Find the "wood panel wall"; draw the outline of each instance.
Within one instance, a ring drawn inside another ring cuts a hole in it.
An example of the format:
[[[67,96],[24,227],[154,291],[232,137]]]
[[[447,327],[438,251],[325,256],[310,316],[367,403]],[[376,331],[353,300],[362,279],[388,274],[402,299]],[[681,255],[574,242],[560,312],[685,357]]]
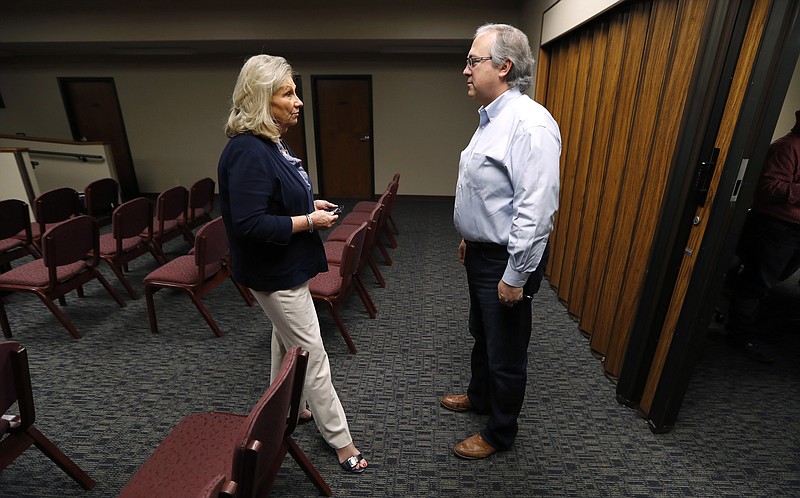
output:
[[[703,30],[709,15],[710,0],[644,0],[626,2],[595,21],[545,47],[546,77],[540,74],[536,98],[549,109],[561,127],[562,139],[560,207],[551,239],[551,255],[546,274],[571,315],[577,319],[593,353],[603,359],[604,371],[613,378],[619,375],[650,251],[667,176],[671,167],[694,167],[689,165],[673,165],[673,157]]]
[[[688,286],[697,258],[691,256],[699,251],[710,215],[710,211],[723,171],[723,167],[717,167],[709,186],[709,191],[705,205],[697,208],[696,215],[699,222],[692,229],[686,246],[690,253],[685,253],[681,266],[676,286],[670,304],[639,407],[644,414],[649,413],[672,340],[676,330],[677,321],[688,290]],[[727,165],[726,161],[735,129],[748,86],[772,0],[755,0],[739,57],[714,146],[720,150],[717,163],[725,167],[735,167],[739,165]]]

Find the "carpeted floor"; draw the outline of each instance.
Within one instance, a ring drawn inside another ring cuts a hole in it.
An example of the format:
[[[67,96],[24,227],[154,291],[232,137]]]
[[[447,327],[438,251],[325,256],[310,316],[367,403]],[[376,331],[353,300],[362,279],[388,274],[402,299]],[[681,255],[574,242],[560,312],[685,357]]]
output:
[[[451,452],[454,443],[480,430],[484,417],[450,412],[438,406],[439,396],[466,389],[471,341],[466,329],[467,303],[465,276],[454,254],[459,239],[452,226],[452,201],[398,199],[393,210],[401,232],[393,266],[381,266],[388,286],[380,289],[368,269],[362,275],[380,312],[372,321],[354,293],[343,313],[359,352],[351,356],[327,311],[320,309],[323,334],[333,370],[334,383],[345,406],[355,442],[372,465],[360,476],[343,473],[313,424],[300,425],[294,437],[338,496],[385,497],[672,496],[800,496],[800,345],[797,322],[780,322],[778,361],[770,367],[751,362],[721,342],[707,341],[674,431],[656,436],[638,415],[615,401],[615,386],[604,376],[585,339],[546,284],[534,300],[534,332],[531,344],[528,393],[520,421],[522,430],[513,449],[481,461],[461,461]],[[120,309],[98,283],[87,286],[85,299],[70,297],[66,311],[85,338],[75,342],[33,295],[13,295],[7,308],[16,339],[28,347],[39,429],[97,481],[96,490],[85,492],[34,447],[0,474],[0,497],[114,497],[173,426],[190,412],[216,410],[246,413],[268,385],[270,325],[260,309],[247,307],[229,281],[204,298],[226,337],[216,339],[185,294],[161,290],[155,297],[161,333],[150,334],[144,298]],[[292,460],[287,457],[274,489],[273,496],[315,496],[315,490]],[[775,301],[779,310],[798,308],[800,294],[795,277]],[[131,264],[133,285],[143,291],[142,278],[157,265],[148,255]],[[189,250],[185,241],[171,241],[166,247],[173,256]],[[111,284],[124,292],[109,269],[103,269]]]

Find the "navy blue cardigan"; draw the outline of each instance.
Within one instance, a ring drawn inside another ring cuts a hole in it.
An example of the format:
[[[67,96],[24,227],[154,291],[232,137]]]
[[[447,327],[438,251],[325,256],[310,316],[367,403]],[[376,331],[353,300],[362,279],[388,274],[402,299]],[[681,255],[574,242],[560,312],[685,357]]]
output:
[[[270,291],[290,289],[307,281],[318,273],[327,271],[327,263],[322,242],[317,232],[303,232],[292,235],[291,216],[302,215],[313,211],[313,193],[296,167],[284,158],[276,143],[247,132],[231,138],[221,155],[218,166],[219,200],[230,246],[234,280],[258,291]]]

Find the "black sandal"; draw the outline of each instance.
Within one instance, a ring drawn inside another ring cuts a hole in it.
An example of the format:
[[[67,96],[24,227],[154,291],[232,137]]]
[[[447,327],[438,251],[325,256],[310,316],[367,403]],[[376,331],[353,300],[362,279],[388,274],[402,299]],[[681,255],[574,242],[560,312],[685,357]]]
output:
[[[360,473],[364,472],[365,468],[359,467],[360,462],[364,459],[361,453],[356,456],[352,456],[348,458],[344,461],[339,463],[343,470],[353,473]]]

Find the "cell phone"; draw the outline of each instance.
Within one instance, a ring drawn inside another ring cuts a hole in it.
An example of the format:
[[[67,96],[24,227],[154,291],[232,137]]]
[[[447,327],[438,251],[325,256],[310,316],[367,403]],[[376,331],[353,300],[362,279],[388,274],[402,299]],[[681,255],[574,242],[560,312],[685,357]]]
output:
[[[338,205],[337,207],[329,211],[333,214],[339,214],[343,211],[343,207],[342,205]]]

